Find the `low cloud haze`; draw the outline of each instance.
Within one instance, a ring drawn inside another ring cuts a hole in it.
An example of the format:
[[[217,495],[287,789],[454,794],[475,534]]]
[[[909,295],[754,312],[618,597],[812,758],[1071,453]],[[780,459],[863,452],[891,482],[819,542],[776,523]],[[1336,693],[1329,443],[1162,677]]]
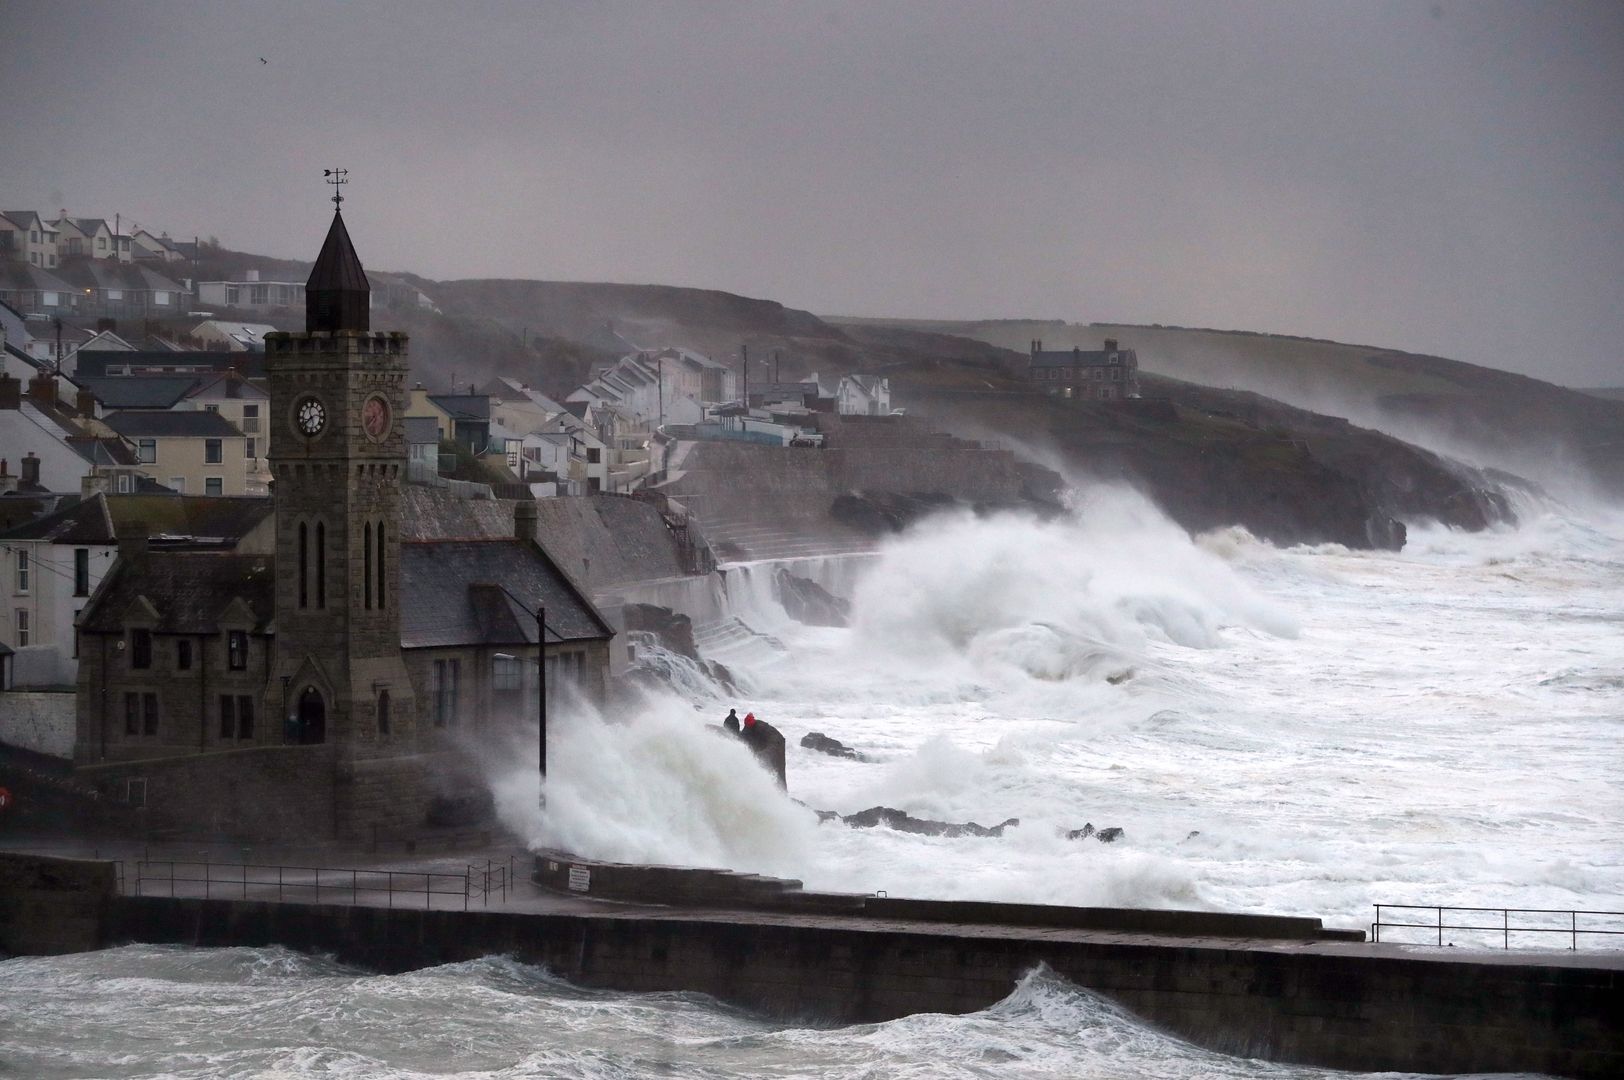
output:
[[[826,313],[952,318],[1009,316],[1172,323],[1295,333],[1437,353],[1579,386],[1624,383],[1624,7],[1614,3],[845,3],[749,4],[65,3],[12,1],[4,17],[14,47],[0,73],[0,189],[8,207],[99,216],[284,257],[310,257],[326,229],[322,167],[350,169],[346,217],[367,265],[437,277],[521,277],[665,283],[720,288]]]

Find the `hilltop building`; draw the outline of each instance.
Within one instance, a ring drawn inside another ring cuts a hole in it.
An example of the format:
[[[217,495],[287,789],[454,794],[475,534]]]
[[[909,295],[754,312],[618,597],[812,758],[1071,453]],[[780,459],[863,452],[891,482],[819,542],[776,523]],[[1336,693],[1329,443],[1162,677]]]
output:
[[[517,502],[508,539],[464,539],[452,521],[433,540],[405,541],[401,494],[407,468],[407,338],[369,329],[369,282],[337,213],[306,286],[306,331],[266,336],[269,399],[263,435],[273,479],[274,551],[162,551],[143,534],[118,536],[118,557],[81,615],[75,760],[79,775],[109,796],[143,806],[168,823],[243,837],[359,838],[418,829],[485,791],[471,757],[509,758],[513,741],[540,706],[542,649],[548,697],[571,684],[593,698],[605,690],[612,629],[537,541],[535,502]],[[545,611],[545,644],[538,637],[538,609]]]
[[[1139,397],[1138,362],[1135,350],[1119,348],[1117,339],[1105,339],[1102,351],[1084,351],[1077,347],[1068,350],[1044,351],[1040,340],[1031,341],[1029,377],[1035,388],[1051,394],[1071,398],[1105,401]]]

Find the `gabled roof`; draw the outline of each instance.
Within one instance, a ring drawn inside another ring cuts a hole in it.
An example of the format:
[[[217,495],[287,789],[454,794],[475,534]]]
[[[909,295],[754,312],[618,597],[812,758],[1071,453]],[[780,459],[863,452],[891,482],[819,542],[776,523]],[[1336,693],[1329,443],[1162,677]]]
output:
[[[168,410],[199,386],[201,377],[192,375],[88,376],[81,375],[76,380],[81,387],[91,393],[105,410],[133,410],[145,409]]]
[[[31,264],[17,261],[0,261],[0,290],[73,292],[74,286],[56,275]]]
[[[142,524],[151,535],[219,540],[234,543],[250,533],[274,511],[273,500],[264,497],[187,495],[164,491],[160,492],[109,496],[107,500],[108,509],[116,528]]]
[[[1070,350],[1046,350],[1031,353],[1031,366],[1039,367],[1103,366],[1128,362],[1137,358],[1133,349],[1101,350],[1083,350],[1075,348]]]
[[[402,543],[400,568],[401,640],[402,648],[536,643],[535,604],[545,607],[549,642],[608,639],[614,633],[586,597],[536,544],[514,539],[495,540],[417,541]]]
[[[137,411],[112,412],[102,421],[119,434],[127,438],[150,437],[228,437],[241,436],[242,432],[233,424],[217,413],[205,411]]]
[[[80,622],[81,629],[92,632],[119,633],[125,629],[128,610],[141,599],[152,606],[158,614],[156,631],[174,633],[219,633],[219,618],[241,598],[253,614],[256,632],[265,630],[274,616],[274,561],[271,556],[210,552],[150,551],[137,565],[120,558],[115,563]]]
[[[3,212],[5,217],[9,218],[20,227],[25,228],[42,227],[45,223],[44,219],[37,213],[32,211],[8,211]]]
[[[70,435],[66,440],[70,448],[92,465],[102,467],[133,466],[139,464],[137,454],[123,439],[115,437],[97,437],[86,435]],[[169,490],[160,486],[157,490]]]
[[[433,404],[455,420],[486,421],[490,420],[490,399],[488,395],[430,394],[428,398]]]
[[[92,350],[76,354],[77,378],[100,376],[129,369],[136,373],[151,368],[153,374],[207,373],[235,368],[251,378],[263,377],[265,369],[264,353],[254,352],[139,350],[132,352]]]
[[[88,498],[76,498],[71,502],[67,500],[54,511],[30,522],[0,533],[0,540],[38,540],[67,545],[110,545],[116,542],[113,524],[104,496],[98,493]]]
[[[194,377],[195,386],[186,393],[187,398],[218,397],[229,399],[267,400],[270,394],[234,369],[225,371]],[[171,376],[149,376],[149,378],[167,378]],[[186,376],[173,376],[180,379]]]

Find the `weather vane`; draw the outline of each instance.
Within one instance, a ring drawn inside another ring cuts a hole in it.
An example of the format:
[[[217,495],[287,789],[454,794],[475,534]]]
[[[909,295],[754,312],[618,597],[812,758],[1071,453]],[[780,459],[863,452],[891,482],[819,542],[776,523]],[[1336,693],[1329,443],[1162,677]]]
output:
[[[341,185],[347,184],[347,169],[324,169],[323,174],[327,183],[334,187],[334,193],[332,197],[336,209],[340,210],[343,199],[340,189]]]

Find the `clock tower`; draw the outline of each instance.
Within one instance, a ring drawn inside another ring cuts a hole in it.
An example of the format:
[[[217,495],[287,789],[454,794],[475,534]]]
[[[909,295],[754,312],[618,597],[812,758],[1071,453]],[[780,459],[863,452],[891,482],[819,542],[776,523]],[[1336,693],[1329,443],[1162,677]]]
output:
[[[406,334],[371,331],[369,316],[370,285],[337,211],[306,285],[306,332],[265,335],[270,396],[268,446],[276,524],[274,649],[264,715],[281,717],[284,742],[332,747],[341,780],[356,779],[356,766],[409,755],[415,750],[414,696],[400,650],[399,565],[401,486],[407,466],[403,427],[408,359]],[[363,826],[370,817],[360,785],[339,783],[340,828]],[[359,802],[346,808],[343,790]]]

